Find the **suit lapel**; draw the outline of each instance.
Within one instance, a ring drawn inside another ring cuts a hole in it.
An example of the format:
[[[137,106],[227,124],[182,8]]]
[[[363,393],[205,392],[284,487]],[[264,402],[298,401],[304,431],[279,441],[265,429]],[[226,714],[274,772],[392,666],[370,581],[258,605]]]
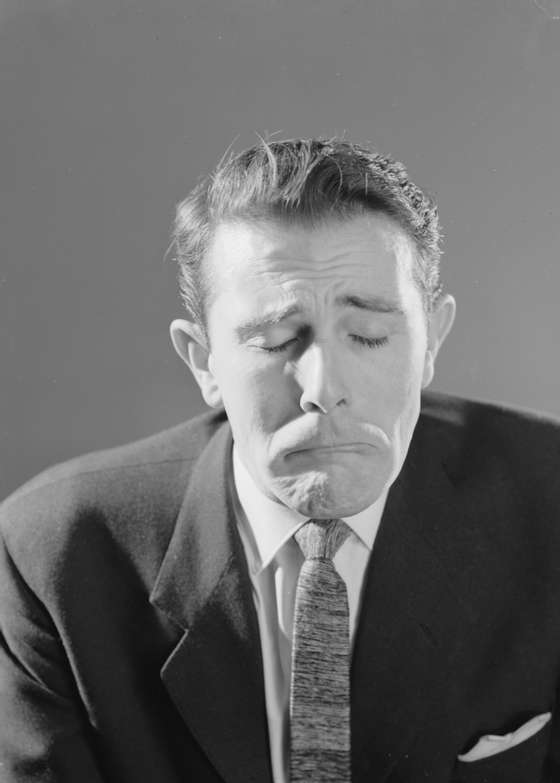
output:
[[[438,455],[441,443],[426,443],[427,434],[419,424],[403,471],[391,489],[372,555],[364,588],[363,605],[355,643],[352,667],[352,724],[353,780],[357,783],[373,780],[382,783],[409,748],[418,731],[436,710],[438,689],[447,684],[454,657],[468,632],[465,628],[477,619],[460,584],[465,555],[476,546],[459,522],[463,513],[458,503],[454,488]]]
[[[150,600],[186,632],[162,668],[162,679],[182,717],[217,771],[227,783],[267,782],[271,780],[261,655],[257,621],[244,557],[228,496],[228,477],[231,442],[229,427],[224,425],[211,440],[195,466],[177,523]]]

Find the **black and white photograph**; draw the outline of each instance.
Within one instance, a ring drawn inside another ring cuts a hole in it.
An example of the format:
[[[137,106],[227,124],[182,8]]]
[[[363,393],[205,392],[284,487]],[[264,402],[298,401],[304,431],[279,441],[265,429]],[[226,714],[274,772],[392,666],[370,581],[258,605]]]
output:
[[[0,783],[560,783],[560,0],[28,0],[0,0]]]

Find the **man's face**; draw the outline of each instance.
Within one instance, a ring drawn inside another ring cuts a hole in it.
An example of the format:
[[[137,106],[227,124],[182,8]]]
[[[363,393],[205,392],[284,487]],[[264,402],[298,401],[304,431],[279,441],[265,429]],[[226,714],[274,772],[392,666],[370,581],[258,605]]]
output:
[[[276,222],[222,224],[217,230],[206,260],[212,295],[207,312],[209,347],[205,358],[201,347],[196,348],[198,371],[190,364],[209,404],[224,404],[240,458],[256,483],[270,497],[310,517],[327,518],[353,515],[373,503],[400,472],[419,413],[420,390],[432,380],[434,356],[451,323],[453,312],[427,317],[420,292],[412,277],[413,248],[402,230],[386,215],[370,213],[309,228]]]

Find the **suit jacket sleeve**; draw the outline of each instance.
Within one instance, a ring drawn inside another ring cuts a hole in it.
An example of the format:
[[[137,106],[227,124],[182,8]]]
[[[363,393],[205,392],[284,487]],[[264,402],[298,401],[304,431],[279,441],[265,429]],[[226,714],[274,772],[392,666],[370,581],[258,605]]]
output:
[[[91,730],[75,688],[61,640],[53,622],[45,608],[29,587],[2,540],[0,548],[0,779],[5,783],[64,783],[78,780],[82,783],[103,783],[93,754]]]

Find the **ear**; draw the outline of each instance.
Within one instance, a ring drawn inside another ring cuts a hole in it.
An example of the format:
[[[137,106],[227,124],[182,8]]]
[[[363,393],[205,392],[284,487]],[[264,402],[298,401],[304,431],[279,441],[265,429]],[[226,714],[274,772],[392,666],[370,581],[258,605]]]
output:
[[[451,329],[455,318],[456,310],[456,301],[451,295],[447,294],[440,298],[431,313],[427,315],[428,325],[428,342],[425,356],[422,383],[422,388],[428,387],[434,377],[435,361],[440,348]]]
[[[201,391],[204,400],[211,408],[219,407],[222,403],[221,393],[217,382],[211,368],[211,354],[206,337],[202,328],[199,324],[183,319],[175,319],[170,326],[170,334],[173,345],[177,353],[189,368]]]

